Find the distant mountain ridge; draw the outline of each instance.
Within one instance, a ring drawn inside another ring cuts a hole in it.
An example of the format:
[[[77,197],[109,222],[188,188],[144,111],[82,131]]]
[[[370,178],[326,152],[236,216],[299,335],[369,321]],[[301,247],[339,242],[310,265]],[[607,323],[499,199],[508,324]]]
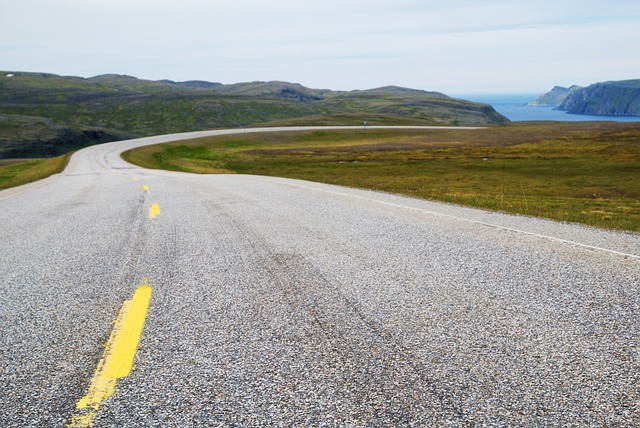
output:
[[[616,116],[640,116],[640,78],[635,80],[613,81],[597,83],[585,87],[573,86],[567,88],[556,86],[549,92],[541,95],[527,105],[532,106],[545,106],[554,107],[572,114]]]
[[[126,75],[108,74],[87,78],[41,73],[0,71],[0,158],[13,157],[51,156],[91,144],[128,138],[210,129],[252,126],[341,125],[359,125],[366,121],[370,124],[415,125],[446,125],[479,126],[509,121],[489,105],[451,98],[443,94],[393,86],[357,91],[335,91],[324,89],[311,89],[299,84],[279,81],[229,84],[201,81],[176,82],[171,80],[149,81]]]
[[[164,83],[195,88],[204,88],[208,89],[223,85],[220,83],[214,82],[210,82],[198,80],[194,80],[181,82],[177,82],[170,80],[160,80],[159,83]]]

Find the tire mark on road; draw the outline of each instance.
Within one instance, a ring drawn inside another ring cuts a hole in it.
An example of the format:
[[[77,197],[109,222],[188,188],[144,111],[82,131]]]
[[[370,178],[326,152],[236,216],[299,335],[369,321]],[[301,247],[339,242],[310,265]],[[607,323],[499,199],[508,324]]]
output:
[[[351,406],[362,409],[359,422],[381,422],[400,424],[415,422],[406,415],[422,414],[425,422],[437,420],[456,420],[459,426],[465,426],[463,409],[459,399],[460,394],[430,376],[427,368],[414,359],[414,352],[402,343],[402,339],[396,332],[386,328],[371,314],[367,314],[359,303],[346,297],[339,289],[338,285],[330,282],[301,255],[274,251],[266,245],[266,241],[246,222],[228,213],[214,203],[210,203],[208,209],[223,223],[231,225],[235,233],[240,235],[253,249],[259,263],[269,275],[271,288],[255,292],[268,293],[271,299],[282,303],[288,309],[285,317],[304,329],[309,343],[301,344],[310,358],[320,359],[321,364],[316,367],[319,378],[325,380],[323,387],[333,385]],[[402,383],[403,394],[397,395],[398,383]],[[282,332],[278,332],[277,337],[287,336],[286,326]],[[311,357],[319,352],[321,356]]]

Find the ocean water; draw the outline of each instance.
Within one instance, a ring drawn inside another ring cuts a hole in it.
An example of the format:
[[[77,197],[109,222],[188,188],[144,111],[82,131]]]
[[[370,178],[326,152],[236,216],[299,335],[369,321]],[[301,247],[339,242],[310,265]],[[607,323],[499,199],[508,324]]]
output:
[[[532,107],[525,105],[529,102],[535,99],[539,94],[510,94],[508,95],[456,95],[452,97],[474,101],[487,103],[493,106],[495,110],[508,118],[512,121],[607,121],[630,122],[640,122],[640,116],[605,116],[569,114],[563,111],[556,110],[552,107]]]

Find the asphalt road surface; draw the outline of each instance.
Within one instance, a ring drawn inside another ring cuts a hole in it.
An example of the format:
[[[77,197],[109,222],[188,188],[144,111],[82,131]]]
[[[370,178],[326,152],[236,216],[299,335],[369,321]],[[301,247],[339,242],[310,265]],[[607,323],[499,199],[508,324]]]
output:
[[[482,211],[391,195],[287,179],[236,175],[205,176],[140,169],[124,162],[117,156],[123,148],[176,137],[158,137],[91,147],[77,153],[64,173],[29,186],[0,192],[0,427],[65,427],[94,375],[121,307],[146,280],[153,290],[131,374],[118,380],[112,395],[102,402],[93,422],[100,427],[278,426],[616,426],[640,426],[640,236]]]

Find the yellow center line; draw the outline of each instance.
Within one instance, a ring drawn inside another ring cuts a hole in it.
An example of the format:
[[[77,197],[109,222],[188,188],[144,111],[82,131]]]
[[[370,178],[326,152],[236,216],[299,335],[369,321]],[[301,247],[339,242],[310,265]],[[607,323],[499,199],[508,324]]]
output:
[[[143,190],[148,192],[150,189],[148,185],[143,185]]]
[[[160,213],[160,209],[158,204],[152,204],[150,208],[149,207],[149,212],[148,217],[152,219],[157,217]]]
[[[145,280],[136,290],[132,299],[124,302],[116,320],[110,337],[102,357],[98,364],[86,394],[77,402],[76,407],[67,424],[67,428],[91,427],[102,401],[113,394],[117,379],[128,376],[130,372],[145,319],[151,295],[151,288]]]

